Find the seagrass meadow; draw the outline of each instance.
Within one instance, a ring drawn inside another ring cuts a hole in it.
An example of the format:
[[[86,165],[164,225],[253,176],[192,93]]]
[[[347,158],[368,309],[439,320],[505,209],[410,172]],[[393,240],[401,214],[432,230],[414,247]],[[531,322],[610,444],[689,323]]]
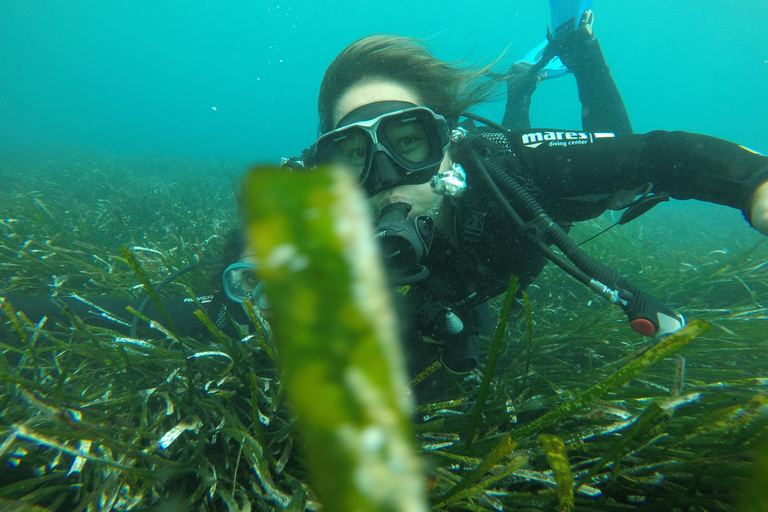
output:
[[[353,401],[338,399],[346,391],[301,384],[288,340],[301,326],[305,368],[344,374],[347,360],[321,357],[326,338],[345,338],[351,347],[366,329],[351,319],[342,301],[337,308],[328,287],[340,288],[353,278],[344,266],[326,265],[334,279],[314,281],[306,275],[285,285],[292,293],[276,298],[275,307],[290,310],[291,301],[323,297],[324,327],[314,329],[298,317],[276,322],[274,338],[255,330],[241,340],[220,333],[203,313],[197,318],[210,328],[208,339],[181,338],[159,324],[139,338],[88,323],[64,310],[62,319],[34,321],[5,300],[0,315],[0,511],[156,511],[343,510],[402,510],[767,511],[768,439],[768,242],[702,233],[683,245],[668,243],[670,232],[644,217],[590,241],[587,250],[689,318],[689,327],[657,343],[631,331],[621,310],[605,304],[555,268],[547,267],[530,292],[521,325],[502,325],[482,346],[484,366],[468,376],[456,376],[447,401],[417,405],[415,413],[398,405],[396,360],[366,350],[362,370],[372,387]],[[142,297],[169,274],[195,262],[221,255],[225,234],[239,224],[234,191],[245,172],[237,166],[150,158],[121,159],[77,153],[61,153],[50,159],[3,158],[0,170],[0,294]],[[184,274],[157,294],[190,297],[208,293],[216,275],[207,267]],[[281,238],[299,230],[294,211],[287,207],[259,230],[282,229]],[[368,458],[322,436],[343,426]],[[610,218],[601,218],[574,228],[577,242],[610,225]],[[269,197],[278,201],[282,189],[299,198],[295,183],[274,177]],[[384,437],[371,436],[367,424],[386,425]],[[509,304],[502,295],[494,304],[502,319]],[[416,485],[390,485],[407,474]],[[323,261],[332,261],[334,244],[329,241]],[[319,250],[320,243],[309,239],[306,251]],[[260,197],[245,187],[246,203]],[[373,491],[387,488],[384,499]]]

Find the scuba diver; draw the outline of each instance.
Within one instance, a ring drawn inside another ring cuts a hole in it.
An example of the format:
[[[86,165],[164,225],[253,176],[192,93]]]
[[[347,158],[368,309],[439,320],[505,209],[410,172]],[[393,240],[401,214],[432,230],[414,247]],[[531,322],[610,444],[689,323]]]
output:
[[[240,339],[250,334],[252,322],[247,310],[246,301],[250,302],[255,317],[265,335],[271,338],[271,331],[264,315],[269,306],[262,292],[263,284],[258,278],[253,256],[248,253],[241,229],[235,229],[227,234],[222,258],[200,261],[173,273],[160,283],[153,286],[157,292],[181,275],[205,265],[216,265],[220,267],[211,283],[211,293],[195,299],[180,297],[162,299],[162,304],[174,326],[175,332],[178,336],[193,338],[203,342],[214,342],[214,337],[208,329],[193,313],[202,308],[217,328],[230,337]],[[67,316],[74,314],[91,326],[110,329],[133,338],[139,334],[139,318],[125,309],[130,306],[153,321],[165,324],[164,319],[148,296],[142,299],[123,297],[69,295],[71,296],[45,297],[8,292],[0,294],[0,304],[7,301],[33,321],[46,317],[50,320],[69,322]]]
[[[420,41],[406,37],[376,34],[357,40],[344,49],[327,68],[318,96],[319,139],[299,157],[287,161],[283,167],[297,171],[331,164],[351,171],[367,195],[403,320],[403,337],[412,375],[416,375],[440,357],[445,369],[459,374],[473,370],[478,364],[477,335],[485,331],[480,306],[505,291],[512,274],[518,277],[521,290],[531,284],[549,260],[609,301],[623,308],[637,333],[658,338],[679,329],[686,322],[682,316],[632,285],[627,279],[582,252],[566,233],[572,223],[598,217],[611,205],[616,191],[643,189],[667,197],[704,200],[740,209],[756,229],[768,234],[768,158],[731,142],[693,133],[656,131],[644,134],[565,130],[547,128],[512,130],[468,112],[471,107],[491,99],[499,83],[489,79],[490,70],[449,64],[434,57]],[[420,391],[429,379],[414,390],[420,400],[440,392],[437,380]]]

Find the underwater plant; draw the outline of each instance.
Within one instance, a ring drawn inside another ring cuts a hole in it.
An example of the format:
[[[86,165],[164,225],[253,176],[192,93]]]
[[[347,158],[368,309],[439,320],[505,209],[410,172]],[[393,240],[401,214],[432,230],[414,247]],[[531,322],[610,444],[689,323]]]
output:
[[[673,247],[655,247],[653,259],[641,248],[650,242],[662,246],[668,234],[643,218],[592,241],[588,249],[604,261],[641,276],[638,284],[657,296],[666,296],[690,319],[701,318],[713,327],[692,320],[688,329],[654,345],[622,323],[621,311],[603,305],[548,267],[530,294],[522,325],[498,329],[498,338],[483,340],[483,360],[489,363],[466,377],[455,376],[447,401],[416,405],[415,423],[391,420],[407,445],[399,445],[408,469],[417,460],[415,478],[432,510],[735,510],[753,476],[768,426],[767,342],[768,244],[699,238],[683,252]],[[239,340],[226,336],[202,313],[198,319],[212,332],[208,341],[176,336],[169,326],[156,323],[135,339],[64,313],[65,320],[31,320],[10,301],[3,301],[0,332],[0,508],[11,510],[265,510],[316,510],[324,505],[318,471],[333,477],[340,460],[369,485],[379,476],[367,460],[344,459],[335,447],[318,458],[302,428],[323,428],[323,421],[367,418],[383,402],[396,410],[397,357],[380,364],[373,387],[336,407],[308,392],[303,405],[289,381],[310,358],[282,361],[292,349],[281,347],[294,326],[298,342],[316,343],[338,338],[339,317],[351,321],[359,333],[368,332],[344,298],[327,295],[318,274],[297,272],[299,283],[281,282],[286,301],[319,301],[317,323],[302,323],[297,316],[284,321],[274,345],[255,331]],[[172,271],[221,252],[223,233],[238,223],[228,179],[213,179],[192,164],[114,161],[75,154],[69,160],[14,165],[0,193],[5,215],[0,221],[0,297],[10,291],[57,297],[71,295],[143,296]],[[194,296],[205,290],[211,276],[200,269],[156,293]],[[339,479],[338,503],[355,493],[354,480]],[[274,183],[273,200],[287,201],[295,185]],[[391,504],[414,490],[387,487]],[[347,270],[325,255],[318,263],[343,274]],[[599,218],[580,229],[594,232],[611,221]],[[350,435],[349,439],[377,444],[382,438]],[[316,203],[332,204],[328,190]],[[287,225],[279,236],[296,235]],[[750,511],[756,500],[738,506]],[[316,407],[317,418],[302,407]]]

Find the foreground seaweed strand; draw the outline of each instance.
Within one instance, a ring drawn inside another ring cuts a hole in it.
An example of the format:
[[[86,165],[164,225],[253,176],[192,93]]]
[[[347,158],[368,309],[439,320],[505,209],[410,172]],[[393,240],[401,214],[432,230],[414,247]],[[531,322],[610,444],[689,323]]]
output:
[[[349,174],[342,171],[319,171],[303,176],[272,169],[257,169],[247,177],[244,188],[247,228],[252,240],[271,302],[279,352],[289,396],[298,413],[314,489],[329,511],[426,511],[424,483],[410,433],[410,403],[396,323],[364,199]]]

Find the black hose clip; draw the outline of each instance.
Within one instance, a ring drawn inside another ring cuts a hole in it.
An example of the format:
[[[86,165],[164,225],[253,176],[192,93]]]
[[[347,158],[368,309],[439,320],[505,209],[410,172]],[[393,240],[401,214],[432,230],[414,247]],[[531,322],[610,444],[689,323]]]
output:
[[[542,213],[537,216],[533,219],[525,224],[521,229],[529,234],[528,238],[535,243],[544,241],[546,236],[553,224],[553,220],[547,215]]]

